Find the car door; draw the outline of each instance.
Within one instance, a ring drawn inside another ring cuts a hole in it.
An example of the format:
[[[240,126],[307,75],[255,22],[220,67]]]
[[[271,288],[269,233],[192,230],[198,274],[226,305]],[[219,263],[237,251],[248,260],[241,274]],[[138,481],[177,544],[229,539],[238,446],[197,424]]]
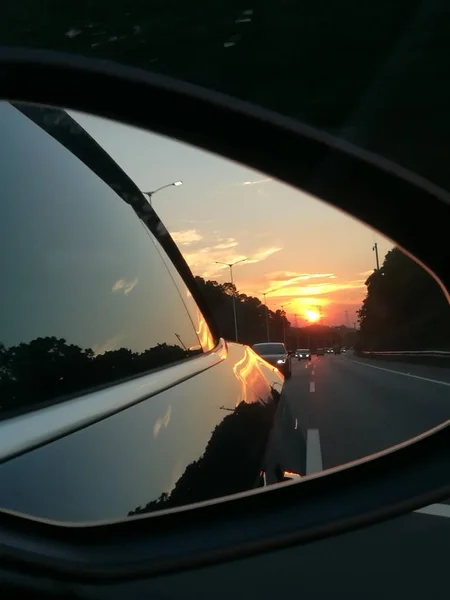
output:
[[[214,498],[245,490],[260,484],[260,474],[283,380],[247,347],[224,342],[214,332],[186,280],[187,269],[180,256],[170,257],[164,248],[171,247],[164,227],[147,204],[147,222],[135,207],[140,195],[126,175],[64,111],[4,104],[0,105],[1,128],[9,143],[1,148],[2,191],[6,208],[0,223],[2,291],[0,392],[0,503],[4,509],[50,520],[78,523],[112,519]]]

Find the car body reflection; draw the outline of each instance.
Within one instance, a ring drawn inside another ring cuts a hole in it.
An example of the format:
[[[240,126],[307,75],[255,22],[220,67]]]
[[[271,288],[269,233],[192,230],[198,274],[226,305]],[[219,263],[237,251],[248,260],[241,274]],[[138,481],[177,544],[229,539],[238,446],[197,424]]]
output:
[[[230,343],[216,365],[148,399],[87,427],[3,463],[0,467],[0,505],[4,508],[37,517],[66,522],[90,522],[119,519],[130,516],[222,497],[259,487],[261,470],[267,471],[266,456],[281,396],[282,377],[273,370],[269,381],[262,360],[248,348]],[[200,355],[190,363],[199,365],[203,359]],[[267,480],[272,482],[278,475],[270,475]]]

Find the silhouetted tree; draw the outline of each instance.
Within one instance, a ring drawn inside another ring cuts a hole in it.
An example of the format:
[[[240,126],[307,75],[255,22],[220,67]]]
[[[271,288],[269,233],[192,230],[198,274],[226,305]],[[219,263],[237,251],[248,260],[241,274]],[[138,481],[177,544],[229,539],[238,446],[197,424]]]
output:
[[[132,516],[221,497],[250,489],[259,485],[259,479],[256,475],[262,469],[267,448],[267,444],[280,394],[277,390],[272,389],[272,402],[265,403],[257,402],[249,404],[242,402],[215,427],[204,453],[201,458],[189,464],[170,492],[165,492],[158,498],[129,512],[129,516]]]
[[[234,340],[235,333],[232,301],[234,295],[236,302],[236,311],[239,330],[239,341],[249,345],[267,340],[266,321],[266,311],[268,316],[270,335],[272,341],[283,341],[285,328],[287,336],[290,327],[290,323],[280,310],[273,312],[264,305],[259,298],[239,293],[236,287],[229,283],[221,284],[215,281],[205,280],[197,275],[196,281],[207,302],[222,335],[225,339]]]
[[[27,409],[48,402],[60,401],[71,395],[76,394],[118,381],[176,362],[199,352],[198,350],[186,350],[178,346],[163,343],[139,353],[123,348],[95,355],[92,349],[83,349],[56,337],[43,337],[7,348],[0,342],[0,407],[2,411]]]
[[[358,345],[361,349],[377,351],[390,350],[409,350],[450,349],[450,314],[449,305],[440,287],[431,275],[399,249],[395,248],[388,253],[379,271],[374,271],[366,281],[367,294],[359,314],[360,332]]]

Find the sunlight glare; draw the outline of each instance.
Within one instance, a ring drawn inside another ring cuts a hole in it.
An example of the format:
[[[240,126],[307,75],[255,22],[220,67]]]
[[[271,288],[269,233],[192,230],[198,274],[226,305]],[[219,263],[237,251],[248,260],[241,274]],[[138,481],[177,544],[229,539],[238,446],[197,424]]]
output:
[[[320,318],[320,313],[317,311],[315,310],[309,309],[305,311],[305,316],[308,321],[312,323],[317,322]]]

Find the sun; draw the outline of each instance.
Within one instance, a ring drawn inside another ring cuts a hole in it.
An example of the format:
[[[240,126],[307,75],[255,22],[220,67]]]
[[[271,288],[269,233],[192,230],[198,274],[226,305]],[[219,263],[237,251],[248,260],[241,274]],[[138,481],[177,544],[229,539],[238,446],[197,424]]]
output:
[[[310,309],[309,309],[305,311],[305,316],[308,321],[312,323],[318,322],[320,318],[320,314],[318,311]]]

